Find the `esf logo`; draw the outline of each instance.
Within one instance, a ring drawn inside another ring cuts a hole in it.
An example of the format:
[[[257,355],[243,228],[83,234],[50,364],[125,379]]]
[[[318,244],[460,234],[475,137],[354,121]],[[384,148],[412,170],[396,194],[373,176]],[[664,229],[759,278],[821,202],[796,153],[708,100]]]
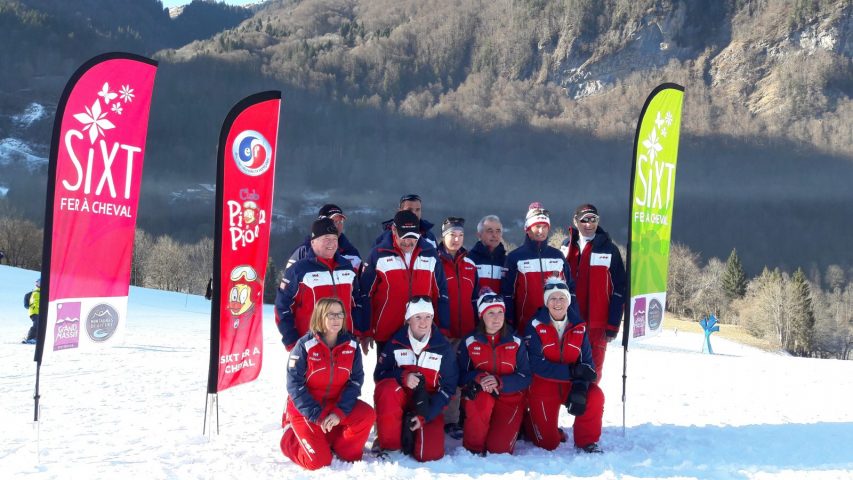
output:
[[[232,146],[232,154],[235,162],[239,170],[250,176],[259,176],[266,172],[271,164],[273,151],[269,143],[263,135],[256,131],[252,130],[246,130],[237,135]]]

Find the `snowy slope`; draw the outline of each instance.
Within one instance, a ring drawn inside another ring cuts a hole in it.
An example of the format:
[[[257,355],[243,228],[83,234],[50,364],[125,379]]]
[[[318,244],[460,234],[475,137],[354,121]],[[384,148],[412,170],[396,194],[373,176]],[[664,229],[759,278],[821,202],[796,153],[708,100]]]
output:
[[[702,336],[669,332],[629,352],[627,435],[622,435],[621,349],[611,345],[602,386],[607,397],[601,445],[607,453],[595,456],[579,454],[567,443],[550,454],[521,441],[515,456],[493,455],[484,459],[468,454],[457,441],[450,442],[445,459],[423,465],[397,455],[390,464],[370,458],[352,465],[336,461],[329,469],[304,473],[278,451],[285,378],[285,353],[273,324],[271,309],[265,311],[265,365],[258,381],[220,393],[220,435],[202,436],[209,337],[209,303],[201,297],[131,288],[129,326],[125,346],[95,353],[59,355],[44,363],[41,374],[42,418],[37,431],[32,421],[35,372],[31,346],[19,344],[30,324],[20,300],[38,274],[0,265],[0,438],[0,477],[20,479],[77,478],[84,479],[143,478],[147,479],[282,478],[408,479],[683,478],[719,479],[740,478],[853,478],[853,362],[801,359],[768,353],[713,338],[714,356],[700,354]],[[373,384],[368,380],[362,396],[371,401]],[[563,411],[560,425],[570,426],[570,417]],[[365,363],[369,372],[375,363],[372,353]]]

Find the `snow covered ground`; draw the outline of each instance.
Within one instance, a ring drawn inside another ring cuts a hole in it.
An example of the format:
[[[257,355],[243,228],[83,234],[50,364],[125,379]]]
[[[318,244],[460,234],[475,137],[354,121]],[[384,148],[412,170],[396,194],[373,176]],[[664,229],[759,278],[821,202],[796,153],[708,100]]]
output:
[[[370,458],[352,465],[337,461],[328,469],[305,473],[279,452],[285,377],[285,356],[268,306],[266,312],[264,370],[257,381],[220,393],[220,435],[202,435],[209,338],[209,304],[203,297],[131,288],[126,345],[90,354],[59,354],[46,361],[41,370],[42,415],[37,430],[32,422],[35,375],[32,346],[19,344],[30,324],[20,299],[39,274],[0,265],[0,477],[20,479],[76,478],[83,479],[143,478],[148,479],[304,478],[367,479],[536,479],[579,478],[820,479],[853,478],[853,362],[803,359],[768,353],[711,337],[716,356],[701,354],[701,335],[669,332],[629,351],[626,436],[622,436],[621,349],[611,344],[602,384],[607,399],[601,455],[580,454],[568,443],[549,453],[520,441],[515,455],[472,456],[456,441],[449,442],[445,459],[423,464],[396,455],[389,464]],[[362,396],[370,401],[374,384],[368,380]],[[570,416],[562,412],[560,425],[570,427]],[[374,355],[367,356],[366,369],[372,372]]]

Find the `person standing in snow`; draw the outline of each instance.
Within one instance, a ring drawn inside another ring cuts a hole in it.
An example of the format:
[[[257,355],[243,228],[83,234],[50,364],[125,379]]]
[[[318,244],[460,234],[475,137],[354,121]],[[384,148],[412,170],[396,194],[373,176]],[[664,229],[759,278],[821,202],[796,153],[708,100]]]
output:
[[[447,217],[442,224],[442,243],[438,246],[438,251],[447,283],[450,317],[448,338],[454,353],[462,338],[474,330],[476,323],[475,305],[478,280],[476,266],[467,256],[467,252],[464,247],[464,219],[456,217]],[[458,390],[450,402],[444,416],[445,422],[445,431],[453,438],[462,438],[462,429],[460,423],[460,397]]]
[[[355,273],[351,263],[338,252],[338,232],[333,220],[327,216],[313,221],[311,231],[310,249],[305,258],[298,261],[286,272],[277,292],[275,307],[277,326],[282,336],[282,342],[289,352],[298,339],[307,333],[316,301],[323,297],[337,297],[343,302],[347,315],[347,331],[359,334],[362,329],[358,306],[355,300],[358,296],[358,285]]]
[[[357,275],[360,271],[362,260],[360,254],[356,247],[351,243],[344,233],[347,217],[343,212],[340,207],[334,204],[324,204],[319,211],[317,219],[329,218],[333,221],[338,233],[338,252],[351,263]],[[305,238],[303,243],[292,252],[284,268],[285,273],[289,269],[298,261],[307,257],[312,249],[311,244],[312,237],[310,235]]]
[[[40,278],[35,281],[35,287],[30,294],[29,298],[28,313],[32,323],[32,325],[28,332],[27,337],[21,342],[27,344],[35,344],[37,341],[37,336],[39,327],[40,315],[39,309],[40,295]]]
[[[399,203],[398,211],[409,211],[415,214],[418,219],[418,232],[432,248],[437,248],[437,242],[435,237],[431,230],[434,224],[422,218],[422,199],[416,194],[409,194],[401,196]],[[386,243],[391,234],[391,230],[393,223],[393,218],[382,223],[383,231],[375,241],[373,246]]]
[[[528,394],[528,414],[525,419],[525,434],[536,445],[547,450],[555,450],[563,439],[558,424],[560,406],[565,405],[569,414],[575,416],[573,431],[574,444],[578,449],[590,453],[601,453],[597,443],[601,435],[604,400],[604,394],[595,382],[597,377],[587,332],[587,325],[570,306],[571,295],[567,284],[559,277],[548,278],[544,288],[544,306],[540,308],[528,326],[525,334],[531,371],[533,378]]]
[[[373,339],[377,344],[377,354],[381,353],[384,345],[401,326],[405,318],[407,300],[414,296],[427,296],[432,299],[433,307],[437,314],[436,322],[445,333],[449,327],[449,311],[446,279],[436,251],[419,233],[419,218],[409,210],[400,210],[395,215],[390,235],[372,249],[365,264],[360,280],[360,290],[362,297],[359,302],[365,327],[369,321],[369,331],[365,336]],[[363,346],[368,349],[369,339]]]
[[[485,287],[478,300],[479,321],[476,331],[465,337],[458,349],[457,363],[460,371],[460,384],[465,397],[464,408],[466,416],[463,435],[463,446],[473,453],[483,455],[487,453],[513,453],[526,405],[525,398],[531,377],[526,346],[519,337],[512,334],[505,322],[505,307],[502,297]]]
[[[506,251],[502,242],[502,225],[499,217],[495,215],[487,215],[478,222],[477,229],[478,240],[468,253],[468,258],[477,265],[478,273],[478,291],[482,288],[488,288],[495,292],[501,292],[501,280],[505,271]]]
[[[374,400],[377,417],[377,439],[372,451],[379,457],[386,457],[389,451],[401,450],[422,462],[437,460],[444,456],[444,421],[442,412],[457,389],[458,373],[454,353],[449,343],[433,322],[434,312],[431,297],[419,296],[411,299],[406,305],[405,324],[385,346],[379,357],[374,374],[375,387]]]
[[[530,203],[525,221],[526,237],[523,244],[508,254],[506,262],[506,273],[501,283],[501,289],[507,309],[507,319],[518,333],[524,334],[526,326],[539,308],[543,306],[543,287],[547,278],[555,276],[565,280],[569,286],[569,291],[574,293],[574,285],[571,276],[569,266],[561,252],[557,249],[548,245],[547,241],[550,231],[550,213],[538,202]],[[577,314],[576,302],[571,302],[571,306]]]
[[[376,417],[372,407],[359,399],[364,377],[359,344],[346,327],[346,308],[340,299],[327,297],[318,300],[310,318],[310,332],[300,338],[292,350],[288,361],[287,390],[289,397],[287,404],[288,420],[280,444],[281,452],[304,469],[314,470],[330,465],[334,454],[343,461],[352,462],[362,460],[364,447]]]
[[[576,288],[576,299],[581,317],[587,324],[592,353],[598,376],[596,383],[601,380],[608,341],[618,335],[624,312],[627,279],[624,265],[620,252],[607,233],[600,225],[600,218],[596,207],[590,204],[583,204],[576,208],[573,217],[574,228],[569,228],[567,237],[562,244],[561,251],[566,256]]]

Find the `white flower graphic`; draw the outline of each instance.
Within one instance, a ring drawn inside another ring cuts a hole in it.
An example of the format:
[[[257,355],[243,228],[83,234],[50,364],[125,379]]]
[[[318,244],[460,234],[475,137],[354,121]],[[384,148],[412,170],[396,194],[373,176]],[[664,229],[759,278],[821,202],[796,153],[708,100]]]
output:
[[[666,127],[665,127],[661,129],[661,134],[664,138],[667,137],[668,133],[668,131]]]
[[[648,139],[643,141],[643,146],[647,149],[647,153],[651,161],[654,161],[655,157],[662,149],[657,136],[657,129],[653,128],[650,133]]]
[[[126,103],[130,103],[135,95],[133,93],[134,89],[129,87],[131,85],[125,85],[121,87],[120,95],[121,99]]]
[[[661,128],[664,122],[664,119],[661,118],[661,114],[659,110],[657,113],[656,120],[653,122],[656,124],[657,128]]]
[[[672,115],[671,112],[667,112],[665,120],[665,122],[667,126],[671,126],[672,125],[674,120]]]
[[[120,103],[114,103],[111,109],[113,112],[119,115],[123,114],[122,113],[122,107]]]
[[[106,104],[109,104],[111,100],[117,98],[118,94],[109,91],[108,83],[105,82],[100,92],[98,92],[98,96],[104,98]]]
[[[91,108],[85,106],[86,112],[73,115],[75,119],[85,125],[83,131],[88,130],[91,144],[97,139],[99,135],[104,135],[104,130],[115,128],[114,124],[105,118],[106,112],[102,112],[100,102],[97,98]]]

